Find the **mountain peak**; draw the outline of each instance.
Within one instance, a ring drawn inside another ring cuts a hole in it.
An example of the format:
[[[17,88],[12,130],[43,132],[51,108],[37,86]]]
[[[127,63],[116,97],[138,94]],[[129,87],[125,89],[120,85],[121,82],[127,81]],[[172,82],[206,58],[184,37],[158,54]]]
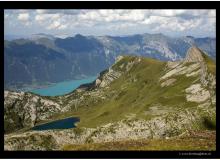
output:
[[[203,52],[197,47],[196,46],[192,46],[192,47],[188,49],[186,56],[184,61],[187,62],[200,62],[204,60],[203,56]]]
[[[42,33],[36,33],[38,34],[33,34],[28,37],[28,39],[33,40],[38,40],[42,38],[46,38],[52,40],[56,39],[55,38],[53,35]]]
[[[80,34],[76,34],[75,37],[81,37],[79,38],[83,37],[84,37],[84,36]]]

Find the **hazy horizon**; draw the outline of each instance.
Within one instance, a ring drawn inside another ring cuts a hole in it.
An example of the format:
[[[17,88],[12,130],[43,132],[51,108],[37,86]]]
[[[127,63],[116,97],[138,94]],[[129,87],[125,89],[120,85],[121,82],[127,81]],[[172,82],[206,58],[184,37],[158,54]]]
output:
[[[39,35],[41,34],[48,35],[52,36],[56,38],[62,38],[73,37],[77,35],[78,34],[82,35],[83,36],[105,36],[120,37],[131,36],[136,35],[151,34],[151,35],[162,34],[168,37],[177,38],[181,37],[185,37],[190,36],[196,38],[216,38],[216,36],[203,36],[197,37],[199,36],[186,35],[176,36],[172,36],[162,33],[139,33],[133,34],[117,35],[99,35],[87,34],[89,35],[78,33],[70,35],[56,35],[45,33],[35,33],[26,35],[18,34],[5,34],[4,37],[6,40],[8,36],[9,36],[24,38],[30,37],[34,35]]]
[[[4,10],[4,22],[5,35],[19,35],[26,36],[41,33],[64,37],[67,36],[73,36],[77,34],[88,36],[88,35],[101,36],[107,35],[112,36],[122,36],[147,33],[154,34],[160,33],[172,37],[190,36],[197,37],[216,37],[216,10],[150,10],[144,9],[146,10],[137,9],[133,10],[107,9],[94,9],[90,10],[78,9],[69,9],[63,10],[59,9],[53,10],[21,10],[12,9],[8,10]]]

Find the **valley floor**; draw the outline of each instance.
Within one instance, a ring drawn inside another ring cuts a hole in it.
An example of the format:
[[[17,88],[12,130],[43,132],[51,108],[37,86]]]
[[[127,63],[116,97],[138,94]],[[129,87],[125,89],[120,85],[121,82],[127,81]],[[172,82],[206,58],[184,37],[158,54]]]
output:
[[[147,151],[154,150],[163,150],[172,151],[176,150],[176,151],[180,150],[195,151],[215,151],[216,149],[216,131],[200,131],[195,132],[191,131],[187,135],[183,135],[181,136],[168,139],[142,139],[136,140],[120,141],[110,142],[100,143],[96,143],[77,145],[65,145],[62,150],[115,150],[149,150]]]

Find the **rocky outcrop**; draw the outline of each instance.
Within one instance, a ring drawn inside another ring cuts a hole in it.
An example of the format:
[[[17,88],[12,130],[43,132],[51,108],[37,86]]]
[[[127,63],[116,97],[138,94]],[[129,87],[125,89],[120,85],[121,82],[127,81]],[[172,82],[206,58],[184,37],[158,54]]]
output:
[[[25,134],[21,135],[14,135],[9,137],[11,138],[7,139],[7,138],[5,139],[7,142],[5,146],[4,147],[5,150],[55,150],[59,148],[59,146],[55,138],[55,137],[50,134],[37,132],[26,132]]]
[[[165,87],[166,85],[166,87],[171,85],[177,80],[173,78],[172,78],[170,79],[169,79],[161,83],[161,87]]]
[[[121,76],[121,72],[114,70],[110,67],[106,73],[97,79],[96,80],[95,84],[97,88],[98,87],[105,87],[111,83],[113,81]]]
[[[215,112],[215,107],[207,111],[202,105],[201,107],[192,111],[187,109],[178,112],[168,113],[163,116],[158,116],[148,121],[143,119],[136,120],[135,118],[124,119],[118,122],[113,123],[109,123],[105,125],[95,128],[80,128],[63,130],[51,131],[35,131],[27,132],[15,135],[11,134],[4,137],[5,143],[4,150],[60,150],[64,145],[71,144],[97,143],[115,141],[140,139],[144,138],[148,139],[157,138],[168,138],[179,135],[192,129],[192,124],[194,124],[194,127],[200,127],[200,121],[202,121],[203,117],[202,115],[206,115],[206,117],[211,117]]]
[[[198,69],[200,69],[200,63],[195,62],[197,63],[187,64],[186,66],[186,64],[181,62],[175,63],[172,65],[171,66],[171,62],[167,64],[170,64],[168,65],[167,66],[167,71],[160,79],[160,80],[164,80],[171,77],[181,75],[186,75],[187,73],[187,76],[192,76],[197,74],[192,74],[192,72],[197,72]]]
[[[186,97],[187,101],[196,102],[198,103],[203,102],[209,99],[210,99],[211,96],[210,95],[209,91],[201,87],[201,84],[194,84],[192,85],[185,90],[186,94]]]
[[[125,63],[121,63],[119,62],[124,60],[122,59],[126,59],[126,56],[119,56],[116,58],[116,62],[108,69],[100,73],[100,76],[96,79],[95,84],[96,87],[100,87],[102,88],[107,86],[112,82],[117,79],[123,74],[124,74],[130,70],[134,65],[139,63],[141,62],[141,58],[139,57],[133,57],[133,59],[125,61]]]
[[[184,60],[186,62],[202,62],[204,59],[202,55],[202,51],[198,48],[195,46],[191,47],[187,52],[187,54]]]
[[[207,101],[216,96],[215,93],[215,88],[216,82],[215,77],[213,74],[209,73],[207,69],[207,65],[208,65],[203,56],[204,53],[198,48],[194,46],[189,49],[187,53],[186,57],[183,61],[175,62],[167,62],[166,69],[167,72],[160,78],[161,85],[162,87],[167,86],[168,86],[174,82],[174,77],[180,75],[184,75],[187,77],[197,77],[200,79],[200,83],[194,84],[185,89],[186,96],[186,100],[190,102],[203,103],[201,102]]]
[[[9,132],[28,127],[32,127],[38,122],[43,120],[47,120],[53,115],[62,111],[61,106],[61,105],[53,101],[46,98],[29,93],[20,92],[4,91],[4,124],[5,132]]]

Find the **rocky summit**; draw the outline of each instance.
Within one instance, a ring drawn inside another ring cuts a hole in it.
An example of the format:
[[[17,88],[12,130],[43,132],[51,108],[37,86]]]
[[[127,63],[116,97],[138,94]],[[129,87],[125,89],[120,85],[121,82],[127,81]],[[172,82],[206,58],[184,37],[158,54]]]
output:
[[[134,150],[160,149],[164,145],[158,146],[163,142],[168,148],[170,143],[175,146],[181,145],[180,149],[202,150],[207,150],[206,145],[211,150],[215,150],[215,138],[212,136],[215,129],[216,119],[216,71],[215,62],[197,47],[191,47],[187,52],[185,59],[177,61],[161,61],[154,59],[135,56],[120,56],[112,66],[99,74],[101,75],[92,83],[87,85],[83,85],[71,93],[63,96],[51,97],[45,97],[29,93],[4,91],[4,119],[5,125],[4,150],[80,150],[101,148],[103,150],[108,150],[110,146],[121,146],[126,149],[132,146]],[[38,125],[43,122],[46,122],[71,116],[81,118],[76,128],[61,130],[32,131],[31,127]],[[199,134],[200,139],[204,139],[202,142],[195,138],[195,133]],[[187,144],[192,144],[191,148],[185,146]],[[206,137],[212,137],[208,141]]]
[[[198,48],[195,46],[194,46],[190,48],[187,53],[185,60],[187,62],[202,62],[204,59],[202,55],[202,51]]]

